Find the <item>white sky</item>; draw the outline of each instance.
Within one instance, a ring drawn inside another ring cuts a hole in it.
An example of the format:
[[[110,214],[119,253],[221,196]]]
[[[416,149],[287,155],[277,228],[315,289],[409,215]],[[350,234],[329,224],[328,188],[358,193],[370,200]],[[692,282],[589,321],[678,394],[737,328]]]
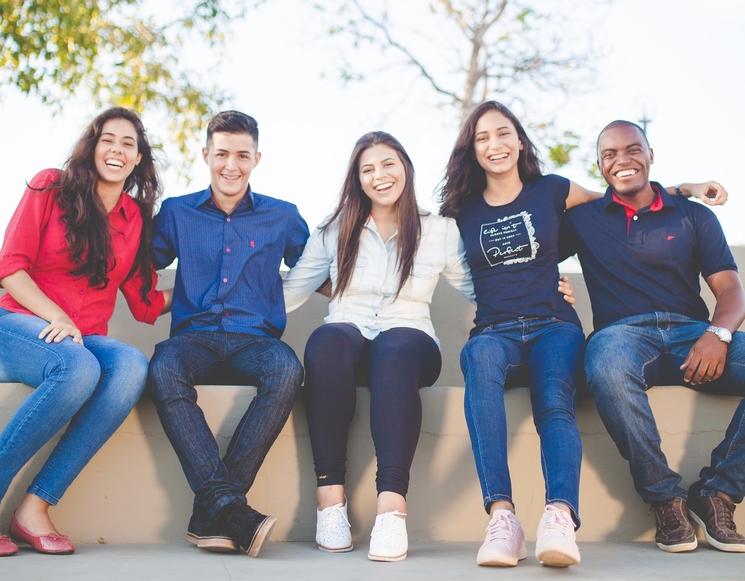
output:
[[[294,202],[313,228],[334,206],[353,144],[366,131],[383,128],[396,136],[408,150],[417,170],[417,189],[421,205],[435,210],[431,192],[439,181],[457,130],[455,123],[427,103],[425,85],[411,82],[411,75],[401,75],[401,81],[388,77],[385,86],[375,81],[345,88],[335,79],[334,52],[340,46],[328,40],[310,8],[288,10],[287,2],[272,0],[255,13],[236,32],[216,73],[221,75],[220,84],[236,96],[228,107],[245,111],[259,120],[263,157],[251,180],[254,190]],[[554,112],[562,127],[574,130],[589,142],[606,122],[616,118],[639,119],[644,111],[652,118],[648,134],[657,159],[651,177],[666,184],[715,179],[726,185],[731,195],[728,206],[716,210],[731,244],[745,244],[745,178],[737,143],[745,131],[742,109],[745,86],[745,3],[737,0],[618,0],[603,8],[593,25],[604,54],[597,63],[598,76],[582,95],[557,102]],[[33,98],[4,89],[0,103],[0,160],[5,191],[0,199],[0,227],[3,231],[24,189],[24,183],[42,168],[62,165],[84,125],[95,115],[95,109],[83,100],[74,101],[57,117]],[[187,182],[179,181],[172,170],[164,172],[166,195],[178,195],[207,187],[209,178],[205,165],[196,163]],[[584,167],[575,167],[559,172],[586,185],[596,187],[585,176]],[[588,24],[578,15],[574,20],[579,38]],[[573,3],[567,0],[560,5],[570,10]],[[551,102],[541,108],[551,110]]]

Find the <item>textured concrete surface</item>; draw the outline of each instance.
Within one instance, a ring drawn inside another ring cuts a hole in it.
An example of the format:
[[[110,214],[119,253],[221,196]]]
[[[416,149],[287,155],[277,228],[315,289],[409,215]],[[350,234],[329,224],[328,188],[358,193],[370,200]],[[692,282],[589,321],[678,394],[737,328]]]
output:
[[[675,555],[664,553],[649,543],[586,543],[581,545],[583,563],[569,569],[551,569],[540,566],[531,554],[515,568],[505,569],[479,568],[475,563],[476,543],[413,543],[407,560],[397,563],[377,563],[366,560],[366,546],[360,546],[351,553],[333,555],[320,552],[311,543],[269,543],[258,560],[239,555],[206,554],[188,545],[88,545],[79,547],[78,555],[57,557],[38,555],[25,550],[18,556],[0,559],[0,579],[10,581],[257,581],[270,580],[377,581],[382,578],[388,581],[419,581],[500,579],[542,580],[555,578],[611,581],[620,580],[703,580],[732,581],[745,579],[745,554],[724,554],[704,546],[691,553]]]

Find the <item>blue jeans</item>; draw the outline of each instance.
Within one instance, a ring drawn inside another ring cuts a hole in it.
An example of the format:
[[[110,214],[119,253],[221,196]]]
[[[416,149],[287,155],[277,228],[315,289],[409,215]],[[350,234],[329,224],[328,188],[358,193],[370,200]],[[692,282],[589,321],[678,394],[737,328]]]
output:
[[[20,382],[35,387],[0,433],[0,500],[4,496],[13,478],[26,462],[68,422],[68,427],[28,490],[52,505],[57,504],[69,486],[92,457],[124,420],[143,392],[147,374],[147,359],[140,351],[131,346],[105,336],[94,335],[84,336],[84,346],[73,342],[69,337],[58,343],[47,343],[37,337],[48,322],[37,317],[0,309],[0,382]]]
[[[584,335],[577,325],[552,318],[521,318],[489,326],[468,341],[461,352],[461,366],[465,380],[465,413],[486,510],[497,500],[513,501],[507,457],[507,423],[504,402],[504,388],[521,372],[529,372],[531,401],[534,422],[541,440],[541,462],[546,490],[546,503],[561,502],[571,507],[575,524],[579,525],[578,507],[579,481],[582,452],[581,440],[576,423],[574,401],[576,387],[581,377]]]
[[[654,385],[685,385],[680,367],[691,348],[704,332],[709,323],[668,312],[655,312],[626,318],[596,332],[588,342],[585,364],[588,386],[594,397],[602,420],[623,457],[628,461],[636,490],[645,502],[653,503],[686,496],[686,492],[680,485],[681,476],[670,468],[660,446],[660,438],[645,390]],[[704,495],[713,495],[718,491],[724,492],[740,503],[745,493],[745,402],[740,401],[723,440],[712,452],[710,466],[701,469],[700,480],[693,486]],[[737,331],[728,350],[725,372],[717,381],[691,387],[704,393],[745,396],[745,334]]]
[[[303,376],[302,366],[291,348],[278,339],[256,335],[205,331],[181,333],[157,345],[150,364],[149,384],[163,427],[177,454],[189,484],[195,493],[195,505],[212,517],[225,507],[236,502],[245,502],[245,496],[272,444],[285,424]],[[218,445],[197,402],[195,384],[223,384],[257,385],[257,393],[235,430],[224,458],[220,456]]]

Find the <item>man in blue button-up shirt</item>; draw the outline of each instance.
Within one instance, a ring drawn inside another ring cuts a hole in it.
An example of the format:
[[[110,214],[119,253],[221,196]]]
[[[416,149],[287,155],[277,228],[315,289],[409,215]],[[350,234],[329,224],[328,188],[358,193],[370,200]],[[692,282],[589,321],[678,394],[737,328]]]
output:
[[[282,260],[291,268],[300,257],[309,232],[295,205],[250,191],[249,176],[260,160],[257,123],[252,117],[236,111],[223,111],[209,122],[203,155],[212,175],[209,189],[165,201],[156,219],[153,247],[156,268],[164,268],[178,258],[172,313],[171,338],[157,345],[150,366],[149,383],[161,421],[195,494],[194,511],[188,527],[187,539],[203,549],[219,551],[240,550],[256,557],[275,520],[248,507],[245,497],[268,450],[286,421],[302,377],[302,367],[291,348],[279,339],[287,323],[279,267]],[[257,385],[257,394],[236,429],[224,459],[197,403],[196,383],[228,383]]]

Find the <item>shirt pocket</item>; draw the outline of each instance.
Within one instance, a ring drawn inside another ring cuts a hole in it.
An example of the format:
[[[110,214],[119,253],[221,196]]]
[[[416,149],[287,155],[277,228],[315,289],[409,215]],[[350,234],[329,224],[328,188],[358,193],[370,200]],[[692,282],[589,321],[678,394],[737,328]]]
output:
[[[638,257],[646,264],[676,268],[682,262],[687,260],[691,252],[690,240],[680,228],[672,227],[661,227],[643,233],[641,245],[635,248]]]
[[[409,278],[401,293],[414,300],[418,300],[429,301],[438,281],[442,266],[437,264],[416,262],[415,261]]]

